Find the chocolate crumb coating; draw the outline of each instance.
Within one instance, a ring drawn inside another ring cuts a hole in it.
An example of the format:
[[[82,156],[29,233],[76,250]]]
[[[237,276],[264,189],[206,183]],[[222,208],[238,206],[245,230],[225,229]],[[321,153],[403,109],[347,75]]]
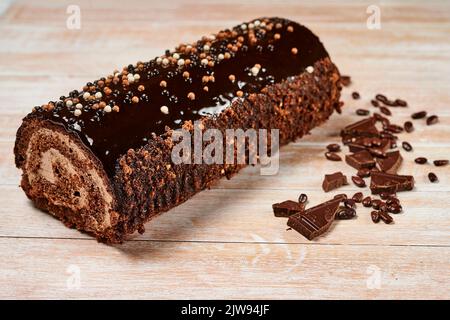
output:
[[[340,75],[319,39],[308,29],[294,22],[279,18],[261,18],[206,37],[191,45],[183,44],[148,62],[138,62],[108,76],[87,84],[80,90],[75,90],[57,100],[35,108],[24,120],[18,131],[15,148],[16,165],[23,170],[22,187],[27,195],[38,207],[51,213],[68,225],[92,234],[102,241],[113,243],[121,242],[125,236],[143,228],[145,222],[179,204],[221,177],[230,177],[245,165],[212,164],[173,164],[171,160],[172,138],[173,131],[182,128],[192,131],[194,121],[199,119],[203,131],[212,127],[223,132],[227,129],[280,129],[280,144],[285,144],[302,136],[327,119],[335,110],[340,111]]]

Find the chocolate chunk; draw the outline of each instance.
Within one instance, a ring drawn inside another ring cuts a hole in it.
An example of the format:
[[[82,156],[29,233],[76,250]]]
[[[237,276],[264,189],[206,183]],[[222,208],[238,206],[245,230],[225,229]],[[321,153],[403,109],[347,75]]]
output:
[[[370,154],[374,157],[379,158],[385,158],[386,156],[386,152],[379,148],[369,148],[368,150]]]
[[[397,150],[398,151],[393,151],[386,154],[386,158],[377,158],[376,161],[381,172],[385,172],[393,174],[396,174],[403,160],[403,159],[399,151]]]
[[[340,220],[346,220],[354,218],[356,216],[356,212],[354,208],[342,207],[342,206],[338,208],[338,209],[335,216],[335,219]]]
[[[427,113],[426,111],[422,111],[414,113],[411,115],[412,119],[420,119],[426,117]]]
[[[392,194],[401,191],[405,191],[412,190],[414,186],[414,180],[413,176],[407,175],[400,175],[381,172],[371,172],[371,181],[370,188],[373,194],[379,194],[383,192]]]
[[[326,147],[328,151],[333,152],[339,152],[341,149],[339,144],[334,143],[332,144],[327,145],[327,147]]]
[[[370,172],[372,172],[367,168],[362,168],[358,170],[357,175],[358,176],[362,178],[368,177],[370,176]]]
[[[340,194],[335,195],[333,199],[341,199],[339,200],[343,201],[347,199],[347,195],[342,193]]]
[[[449,160],[434,160],[433,162],[435,166],[446,166],[449,162]]]
[[[328,230],[332,223],[335,217],[336,212],[339,207],[340,199],[333,199],[293,215],[289,217],[287,225],[295,230],[310,240],[324,233]]]
[[[372,200],[370,196],[365,197],[362,201],[362,205],[365,207],[371,207],[372,205]]]
[[[326,152],[325,155],[326,158],[331,161],[342,161],[342,158],[337,154],[333,152]]]
[[[283,202],[273,204],[272,206],[275,217],[288,217],[296,213],[303,211],[305,207],[304,203],[295,202],[295,201],[288,200]]]
[[[423,164],[427,163],[427,158],[423,157],[419,157],[414,160],[417,164]]]
[[[355,185],[359,187],[361,187],[361,188],[366,186],[366,184],[364,180],[358,176],[352,176],[352,180]]]
[[[308,196],[306,194],[302,193],[299,196],[298,201],[299,203],[304,204],[307,202],[308,198]]]
[[[375,161],[372,156],[367,150],[362,150],[364,151],[357,152],[353,154],[347,155],[345,156],[345,160],[347,164],[359,170],[359,169],[364,168],[371,168],[375,166]]]
[[[323,190],[326,192],[333,190],[342,186],[342,185],[346,185],[348,184],[346,176],[341,173],[343,172],[336,172],[336,173],[325,175],[322,185]]]
[[[438,177],[432,172],[431,171],[428,175],[428,177],[430,181],[431,182],[433,183],[438,181]]]
[[[370,117],[349,125],[344,128],[341,132],[341,136],[343,137],[348,136],[363,136],[372,137],[380,135],[378,130],[375,126],[375,119],[372,117]]]
[[[428,125],[432,125],[437,123],[438,121],[438,116],[434,115],[432,115],[428,117],[426,121],[427,126]]]

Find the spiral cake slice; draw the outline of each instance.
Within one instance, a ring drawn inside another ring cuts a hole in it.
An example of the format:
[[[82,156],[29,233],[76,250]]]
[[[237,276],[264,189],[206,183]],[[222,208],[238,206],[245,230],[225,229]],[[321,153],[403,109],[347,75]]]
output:
[[[144,223],[159,214],[181,203],[222,176],[230,177],[244,165],[173,164],[171,160],[172,134],[177,129],[193,130],[193,121],[199,121],[203,130],[214,128],[223,132],[227,129],[280,129],[280,144],[285,144],[307,133],[314,127],[324,122],[336,108],[339,112],[340,82],[339,73],[319,39],[308,29],[294,22],[279,18],[261,18],[206,37],[191,45],[183,44],[159,57],[147,62],[137,62],[96,81],[88,83],[80,90],[75,90],[57,100],[35,108],[25,118],[17,133],[15,152],[16,165],[23,171],[21,186],[36,206],[53,214],[67,225],[92,234],[100,240],[112,243],[121,242],[127,235],[136,231],[143,232]]]

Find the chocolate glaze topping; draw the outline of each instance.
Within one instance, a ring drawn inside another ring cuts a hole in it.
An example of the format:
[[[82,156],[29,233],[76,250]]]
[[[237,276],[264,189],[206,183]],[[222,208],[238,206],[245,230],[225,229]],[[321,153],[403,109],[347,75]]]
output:
[[[174,129],[180,128],[185,121],[195,120],[207,115],[219,113],[226,108],[236,99],[244,98],[252,93],[258,93],[266,86],[305,72],[312,72],[313,63],[329,56],[318,38],[306,28],[294,22],[278,18],[262,18],[218,33],[190,45],[182,44],[172,51],[167,50],[165,54],[148,62],[140,62],[126,67],[106,77],[85,85],[81,91],[75,90],[68,95],[42,106],[34,107],[32,115],[63,125],[66,130],[76,133],[101,161],[108,175],[113,176],[117,159],[129,149],[143,146],[154,135],[162,135],[167,127]]]

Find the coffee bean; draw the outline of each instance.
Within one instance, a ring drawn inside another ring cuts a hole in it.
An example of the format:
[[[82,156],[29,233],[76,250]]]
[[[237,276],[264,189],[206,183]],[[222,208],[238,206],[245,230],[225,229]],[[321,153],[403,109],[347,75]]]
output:
[[[374,223],[378,223],[380,220],[380,216],[378,212],[379,211],[372,211],[371,214],[371,218]]]
[[[389,100],[384,101],[383,103],[388,106],[395,107],[397,107],[397,105],[395,101],[391,100],[387,99]]]
[[[381,202],[380,206],[379,207],[379,211],[387,212],[387,204],[385,202]]]
[[[338,194],[334,196],[334,199],[336,199],[340,198],[342,202],[343,201],[347,199],[347,195],[345,194]]]
[[[427,126],[428,125],[432,125],[437,123],[438,121],[438,116],[434,115],[430,116],[429,116],[426,121]]]
[[[307,202],[308,198],[308,196],[306,194],[302,193],[299,195],[298,202],[303,204]]]
[[[388,193],[383,192],[381,193],[380,194],[380,198],[384,200],[388,199],[391,195]]]
[[[407,105],[408,105],[406,101],[401,99],[397,99],[393,102],[398,106],[403,107],[407,107]]]
[[[387,205],[387,211],[391,213],[396,214],[400,213],[402,211],[402,207],[398,204],[390,204],[392,205]]]
[[[387,213],[388,212],[382,211],[377,212],[379,213],[380,219],[384,221],[387,224],[389,224],[393,222],[393,218]]]
[[[370,111],[366,109],[357,109],[356,112],[357,115],[362,116],[366,116],[370,114]]]
[[[360,94],[357,92],[352,92],[352,98],[355,99],[360,99]]]
[[[360,177],[358,176],[352,176],[352,178],[351,178],[354,184],[359,187],[365,187],[366,185],[365,181]]]
[[[433,162],[435,166],[444,166],[448,164],[449,162],[449,160],[434,160]]]
[[[384,115],[390,116],[392,115],[391,111],[386,107],[385,106],[381,106],[379,109],[381,113],[386,114]]]
[[[372,201],[370,196],[365,197],[362,201],[362,205],[365,207],[371,207],[372,205]]]
[[[344,203],[343,201],[345,207],[353,209],[356,209],[356,202],[352,199],[346,199],[345,201],[344,199]]]
[[[358,170],[357,175],[358,176],[362,178],[369,177],[370,175],[370,170],[367,168],[362,168]]]
[[[413,148],[412,148],[411,144],[405,141],[403,143],[402,141],[402,146],[404,150],[409,152],[412,151]]]
[[[354,218],[356,216],[356,212],[354,209],[346,207],[340,207],[336,213],[335,218],[335,219],[342,220],[346,220]]]
[[[431,171],[428,175],[428,177],[430,181],[431,182],[433,183],[438,181],[438,177],[432,172]]]
[[[379,94],[378,93],[375,97],[375,99],[381,102],[386,102],[388,99],[385,95]]]
[[[420,119],[426,117],[427,113],[426,111],[422,111],[414,113],[411,115],[412,119]]]
[[[352,196],[352,200],[353,200],[357,203],[361,203],[363,198],[363,194],[362,192],[358,192],[356,193]]]
[[[379,107],[379,102],[376,100],[371,100],[371,102],[372,106],[377,107]]]
[[[331,161],[342,161],[342,158],[337,154],[333,152],[326,152],[325,155],[326,158]]]
[[[390,198],[386,200],[386,204],[389,206],[395,204],[400,205],[400,201],[397,199],[399,198],[391,197]]]
[[[414,131],[414,127],[412,122],[410,121],[406,121],[404,124],[404,130],[409,133],[413,131]]]
[[[351,84],[351,78],[350,76],[342,75],[341,75],[340,79],[343,86],[347,87],[348,86]]]
[[[427,162],[427,158],[423,157],[419,157],[414,160],[417,164],[425,164]]]
[[[339,144],[334,143],[332,144],[327,145],[327,147],[326,147],[328,151],[333,152],[339,152],[341,149]]]
[[[372,206],[373,208],[378,210],[379,209],[381,204],[382,204],[382,201],[378,199],[374,199],[373,201],[372,199]]]

